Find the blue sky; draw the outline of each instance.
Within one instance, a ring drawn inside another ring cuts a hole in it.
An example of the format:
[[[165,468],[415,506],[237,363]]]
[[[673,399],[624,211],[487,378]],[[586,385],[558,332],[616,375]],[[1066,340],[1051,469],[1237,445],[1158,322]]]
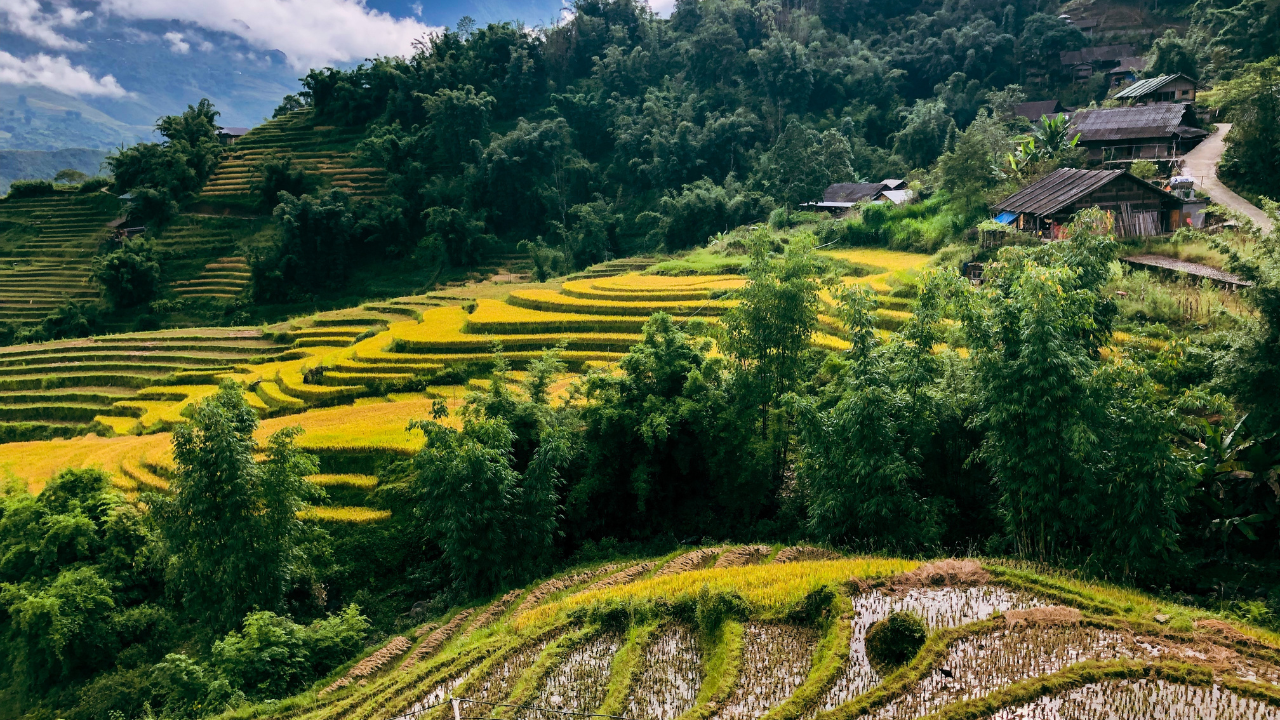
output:
[[[411,0],[369,0],[367,4],[371,7],[401,17],[414,16],[431,25],[445,25],[453,27],[458,19],[465,15],[471,16],[481,25],[494,22],[521,20],[529,25],[546,24],[558,18],[562,7],[562,0],[422,0],[418,2]]]

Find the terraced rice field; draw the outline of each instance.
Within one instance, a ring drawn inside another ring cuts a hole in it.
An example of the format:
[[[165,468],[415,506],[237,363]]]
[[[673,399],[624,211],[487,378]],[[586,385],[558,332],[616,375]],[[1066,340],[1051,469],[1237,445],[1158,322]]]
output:
[[[120,201],[103,193],[58,192],[49,196],[0,200],[0,319],[12,322],[28,323],[40,321],[53,310],[71,300],[89,300],[98,297],[98,290],[91,278],[93,258],[108,235],[107,224],[120,214]]]
[[[1280,668],[1275,668],[1276,647],[1259,640],[1241,644],[1209,631],[1173,631],[1150,620],[1156,601],[1132,594],[1114,598],[1076,582],[984,569],[972,560],[958,563],[967,573],[954,584],[932,584],[953,561],[921,567],[907,560],[838,558],[687,571],[658,578],[640,577],[608,587],[606,594],[588,590],[548,601],[529,614],[502,617],[484,634],[464,635],[463,628],[484,606],[462,610],[447,625],[416,644],[431,649],[417,662],[396,668],[387,660],[405,653],[405,642],[392,642],[358,667],[362,683],[331,684],[322,703],[298,703],[280,719],[331,720],[353,717],[390,718],[412,711],[443,720],[451,715],[448,699],[459,698],[463,718],[547,719],[594,713],[637,720],[779,717],[848,720],[857,717],[912,718],[960,717],[1027,718],[1237,718],[1280,719]],[[886,683],[871,668],[865,653],[837,651],[851,640],[851,621],[865,625],[894,609],[911,608],[930,620],[931,637],[915,660]],[[675,609],[705,593],[732,591],[747,599],[749,617],[728,618],[712,633],[686,623]],[[836,591],[830,622],[802,626],[781,619],[812,590],[824,585]],[[629,628],[594,622],[592,610],[624,606],[637,610]],[[532,587],[563,587],[603,572],[599,568],[575,570]],[[838,677],[870,678],[827,704]],[[1049,596],[1079,599],[1084,607],[1052,606]],[[636,566],[656,567],[664,563],[652,559]],[[759,592],[763,580],[772,585],[770,593]]]
[[[241,256],[219,257],[204,266],[203,270],[192,279],[172,282],[173,292],[184,298],[232,298],[242,294],[247,290],[252,279],[251,270],[245,257]]]
[[[121,433],[160,429],[182,421],[182,411],[211,392],[219,375],[231,372],[236,364],[283,353],[289,347],[265,335],[261,329],[209,328],[135,333],[0,348],[0,431],[17,440],[25,437],[67,437],[108,428]]]
[[[296,166],[323,177],[331,188],[340,189],[357,198],[371,198],[385,194],[386,173],[384,169],[359,166],[352,153],[356,144],[364,137],[364,129],[315,126],[310,120],[310,112],[304,110],[271,120],[253,129],[228,149],[220,165],[201,193],[201,199],[214,201],[249,196],[256,165],[268,154],[292,157]]]

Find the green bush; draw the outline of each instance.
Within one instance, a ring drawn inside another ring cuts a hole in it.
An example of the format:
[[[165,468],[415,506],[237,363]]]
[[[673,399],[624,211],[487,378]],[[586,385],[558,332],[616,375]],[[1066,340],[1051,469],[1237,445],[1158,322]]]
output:
[[[9,193],[6,197],[11,199],[49,195],[56,192],[52,182],[45,180],[19,180],[13,182],[10,187]]]
[[[95,277],[114,306],[118,308],[128,308],[150,302],[157,294],[160,282],[160,266],[155,251],[146,239],[136,238],[125,241],[122,246],[96,261]]]
[[[865,642],[868,658],[875,669],[883,675],[887,671],[907,663],[913,659],[927,639],[927,630],[924,620],[916,614],[907,612],[895,612],[885,619],[874,623],[867,631]]]
[[[95,176],[87,179],[79,185],[78,192],[83,193],[88,193],[100,191],[104,188],[110,187],[113,181],[112,178],[104,176]]]

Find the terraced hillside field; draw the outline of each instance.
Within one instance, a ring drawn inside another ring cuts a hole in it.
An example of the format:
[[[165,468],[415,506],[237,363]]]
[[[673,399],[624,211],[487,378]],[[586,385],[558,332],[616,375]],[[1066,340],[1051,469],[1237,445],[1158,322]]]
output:
[[[477,717],[518,720],[592,715],[642,720],[844,720],[848,718],[1188,718],[1280,719],[1280,636],[1124,591],[954,559],[925,565],[897,559],[792,560],[818,553],[768,547],[748,565],[706,567],[706,556],[733,554],[738,548],[693,549],[662,558],[580,568],[483,603],[454,610],[386,643],[297,696],[260,711],[261,716],[302,720],[421,718]],[[893,612],[914,613],[927,627],[928,639],[905,665],[887,664],[866,641]],[[711,607],[734,607],[726,613],[703,613]]]
[[[106,224],[120,215],[120,201],[103,193],[57,192],[46,196],[0,200],[0,320],[24,323],[40,321],[54,309],[70,300],[95,299],[99,293],[91,278],[93,258],[109,231]]]
[[[364,134],[364,128],[342,128],[313,125],[309,112],[304,109],[267,122],[253,129],[228,149],[215,173],[206,184],[200,197],[205,200],[216,201],[248,197],[256,166],[268,154],[291,157],[296,165],[311,173],[322,176],[329,187],[343,190],[354,197],[376,197],[385,194],[386,172],[380,168],[360,166],[351,153]]]

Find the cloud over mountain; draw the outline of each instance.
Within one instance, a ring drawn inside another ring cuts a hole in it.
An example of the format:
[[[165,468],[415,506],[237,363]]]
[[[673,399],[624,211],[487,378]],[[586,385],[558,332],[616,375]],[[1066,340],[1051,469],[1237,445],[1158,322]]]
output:
[[[119,98],[129,94],[111,74],[96,78],[85,68],[72,65],[71,61],[65,56],[52,56],[42,53],[25,58],[21,58],[0,50],[0,84],[44,87],[70,95]]]

